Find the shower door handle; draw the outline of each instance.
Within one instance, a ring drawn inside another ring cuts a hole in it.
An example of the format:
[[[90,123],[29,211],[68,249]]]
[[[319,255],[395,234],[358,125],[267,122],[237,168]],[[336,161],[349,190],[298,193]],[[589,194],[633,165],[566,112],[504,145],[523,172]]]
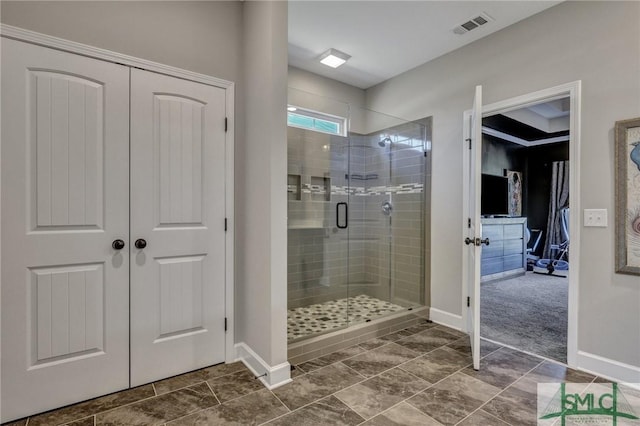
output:
[[[348,204],[345,202],[340,202],[336,204],[336,224],[337,228],[342,229],[346,229],[348,226]],[[341,225],[340,218],[340,207],[344,205],[344,225]]]

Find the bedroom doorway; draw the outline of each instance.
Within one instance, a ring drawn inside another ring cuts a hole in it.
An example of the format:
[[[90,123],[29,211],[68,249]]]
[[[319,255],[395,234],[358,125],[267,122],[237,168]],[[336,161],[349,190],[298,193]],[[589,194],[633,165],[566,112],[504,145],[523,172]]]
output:
[[[481,337],[495,341],[562,362],[566,362],[568,287],[569,262],[568,257],[570,242],[567,223],[569,208],[569,98],[563,98],[483,118],[481,220],[483,227],[483,238],[490,237],[491,245],[482,247],[481,274]]]
[[[483,107],[482,168],[478,177],[481,181],[481,210],[482,238],[490,238],[491,244],[481,249],[480,334],[482,338],[572,365],[577,351],[576,326],[579,221],[577,208],[572,212],[570,205],[578,206],[578,144],[580,83],[576,82]]]

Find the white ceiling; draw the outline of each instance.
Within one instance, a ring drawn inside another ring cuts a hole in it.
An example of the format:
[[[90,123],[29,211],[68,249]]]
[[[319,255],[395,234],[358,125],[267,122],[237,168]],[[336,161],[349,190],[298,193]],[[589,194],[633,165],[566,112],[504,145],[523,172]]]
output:
[[[547,119],[553,119],[561,117],[565,117],[569,116],[570,112],[570,97],[560,99],[530,106],[527,109]]]
[[[289,1],[289,64],[302,69],[364,89],[370,87],[490,34],[557,4],[562,1],[308,1]],[[353,56],[346,64],[336,69],[320,64],[316,58],[329,48],[334,48]],[[463,35],[453,34],[453,28],[482,13],[488,14],[494,20]]]

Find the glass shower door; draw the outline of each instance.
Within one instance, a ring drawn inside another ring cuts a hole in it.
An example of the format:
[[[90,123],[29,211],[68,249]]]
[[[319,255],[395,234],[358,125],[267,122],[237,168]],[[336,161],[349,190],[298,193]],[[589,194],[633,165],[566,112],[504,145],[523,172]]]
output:
[[[348,117],[347,105],[290,89],[289,102],[297,106],[299,110],[290,112],[288,134],[288,341],[293,342],[346,327],[348,323],[347,313],[348,279],[348,207],[349,187],[348,174],[349,154],[347,137],[331,133],[337,130],[321,120],[322,114],[309,110],[320,111],[338,117]],[[300,104],[308,109],[304,114],[300,113]]]

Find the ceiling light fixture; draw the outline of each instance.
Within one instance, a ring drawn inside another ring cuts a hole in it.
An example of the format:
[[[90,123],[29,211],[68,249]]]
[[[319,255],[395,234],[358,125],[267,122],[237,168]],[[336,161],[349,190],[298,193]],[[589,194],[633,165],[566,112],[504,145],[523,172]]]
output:
[[[324,64],[333,68],[336,68],[345,63],[351,56],[345,53],[332,48],[322,54],[319,58],[320,62]]]

